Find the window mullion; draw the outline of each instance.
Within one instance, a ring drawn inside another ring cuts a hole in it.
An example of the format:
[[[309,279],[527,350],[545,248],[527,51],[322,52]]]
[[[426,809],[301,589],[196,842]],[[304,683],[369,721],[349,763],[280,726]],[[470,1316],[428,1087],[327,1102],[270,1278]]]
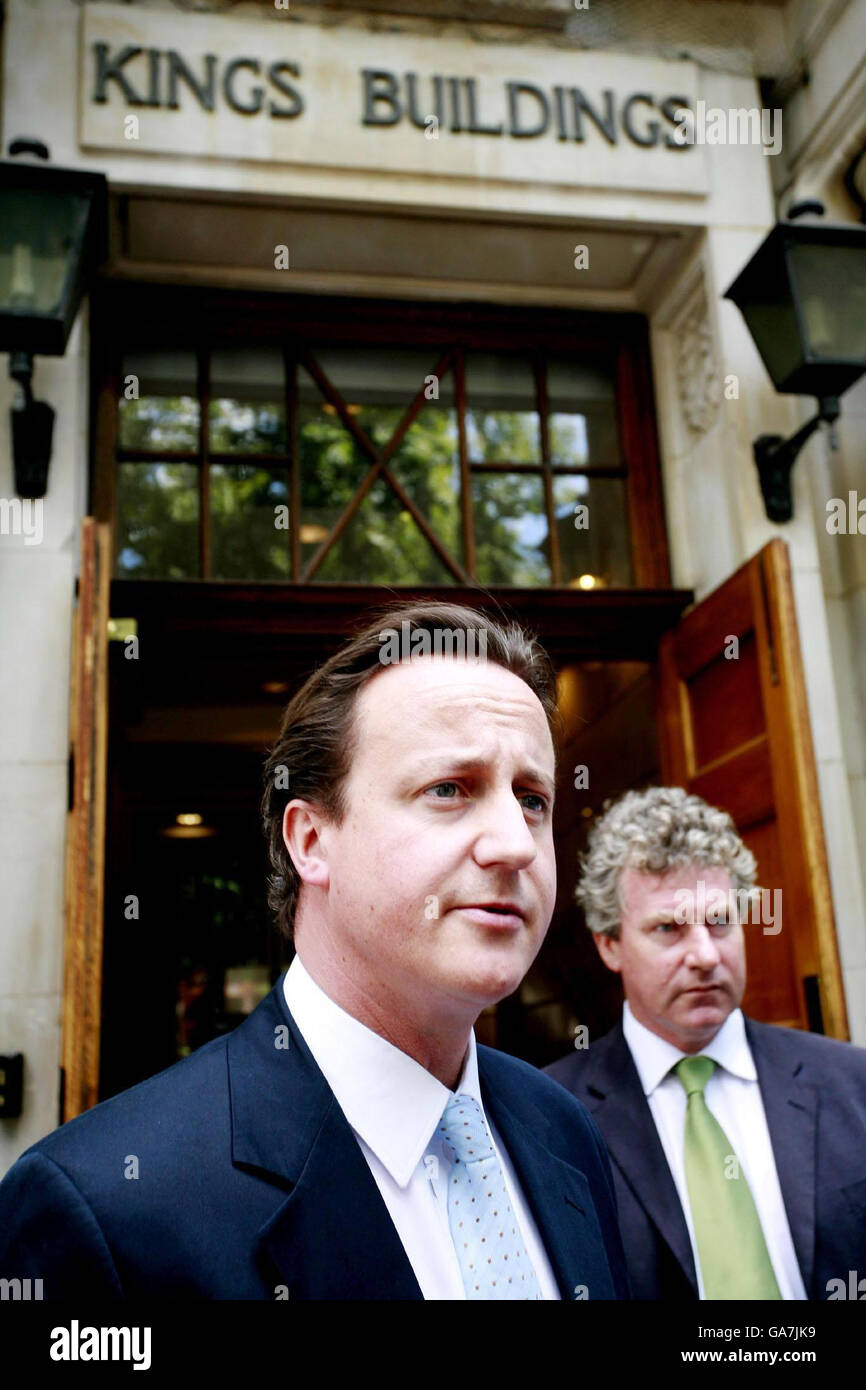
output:
[[[558,532],[556,526],[551,465],[548,413],[548,400],[546,370],[546,362],[540,353],[533,358],[533,366],[536,390],[536,405],[539,421],[545,506],[547,514],[552,585],[562,584],[562,570]]]
[[[461,509],[464,549],[464,566],[471,579],[476,579],[476,557],[470,468],[466,432],[466,409],[465,362],[463,350],[459,347],[455,352],[453,367],[455,386],[455,400],[457,420],[459,460],[461,485]]]
[[[200,570],[202,579],[209,579],[211,570],[210,541],[209,409],[210,405],[210,350],[206,347],[200,347],[197,353],[197,370],[198,378],[197,389],[199,401],[199,504]]]
[[[296,582],[300,576],[300,550],[299,541],[300,519],[300,475],[298,417],[298,363],[295,355],[284,348],[284,369],[286,422],[286,440],[288,451],[289,471],[290,578]]]

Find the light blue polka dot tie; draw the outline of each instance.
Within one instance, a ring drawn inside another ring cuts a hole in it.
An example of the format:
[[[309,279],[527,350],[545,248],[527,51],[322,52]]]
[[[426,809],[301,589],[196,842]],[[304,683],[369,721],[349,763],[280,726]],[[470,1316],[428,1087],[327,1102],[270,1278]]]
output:
[[[455,1154],[448,1183],[448,1217],[467,1300],[540,1300],[542,1295],[538,1279],[525,1247],[519,1225],[507,1194],[503,1173],[479,1104],[469,1094],[459,1094],[449,1099],[439,1126],[440,1133]]]

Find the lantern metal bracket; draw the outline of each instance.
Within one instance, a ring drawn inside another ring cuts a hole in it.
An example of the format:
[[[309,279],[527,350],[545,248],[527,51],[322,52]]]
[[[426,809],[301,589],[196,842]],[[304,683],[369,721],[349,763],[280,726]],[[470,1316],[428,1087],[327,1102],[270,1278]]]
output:
[[[793,503],[790,474],[795,461],[803,447],[821,423],[833,423],[840,417],[839,397],[827,396],[818,399],[819,412],[786,441],[781,435],[762,434],[754,442],[753,449],[767,516],[773,522],[787,522],[793,517]]]
[[[16,494],[23,498],[37,499],[46,496],[55,412],[47,403],[34,400],[32,390],[33,356],[26,352],[11,352],[9,364],[9,375],[18,387],[11,411],[11,431]]]

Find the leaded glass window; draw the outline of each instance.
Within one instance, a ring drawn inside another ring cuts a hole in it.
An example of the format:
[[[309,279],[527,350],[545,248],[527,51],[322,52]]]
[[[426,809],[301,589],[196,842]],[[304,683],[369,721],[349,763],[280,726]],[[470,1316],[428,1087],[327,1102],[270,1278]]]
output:
[[[632,583],[625,466],[620,447],[613,370],[574,355],[421,347],[232,344],[189,351],[131,352],[124,358],[119,402],[116,573],[118,577],[410,585],[626,586]]]

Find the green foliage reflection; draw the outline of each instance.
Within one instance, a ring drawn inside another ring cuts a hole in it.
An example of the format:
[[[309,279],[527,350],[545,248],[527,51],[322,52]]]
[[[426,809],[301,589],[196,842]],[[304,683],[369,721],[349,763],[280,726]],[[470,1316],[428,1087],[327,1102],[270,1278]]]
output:
[[[198,475],[194,464],[164,463],[118,465],[118,576],[183,579],[198,577]],[[239,457],[237,465],[210,465],[212,574],[214,578],[260,580],[290,579],[288,532],[274,526],[274,506],[288,503],[288,470],[256,467]],[[316,572],[315,581],[374,584],[449,584],[455,582],[397,495],[380,478],[367,495],[349,525]],[[538,585],[551,582],[541,476],[504,472],[473,477],[478,578],[484,583]],[[306,565],[356,492],[371,462],[338,417],[319,402],[300,405],[298,423],[302,565]],[[426,403],[387,464],[451,555],[462,565],[463,551],[456,413],[447,403]],[[120,402],[120,440],[125,449],[194,449],[198,448],[198,404],[192,397],[152,397]],[[218,399],[210,407],[210,449],[250,456],[286,448],[283,406]],[[539,456],[537,417],[531,411],[468,411],[467,423],[475,457],[535,463]],[[355,408],[358,422],[378,449],[389,439],[406,406],[366,404]]]

